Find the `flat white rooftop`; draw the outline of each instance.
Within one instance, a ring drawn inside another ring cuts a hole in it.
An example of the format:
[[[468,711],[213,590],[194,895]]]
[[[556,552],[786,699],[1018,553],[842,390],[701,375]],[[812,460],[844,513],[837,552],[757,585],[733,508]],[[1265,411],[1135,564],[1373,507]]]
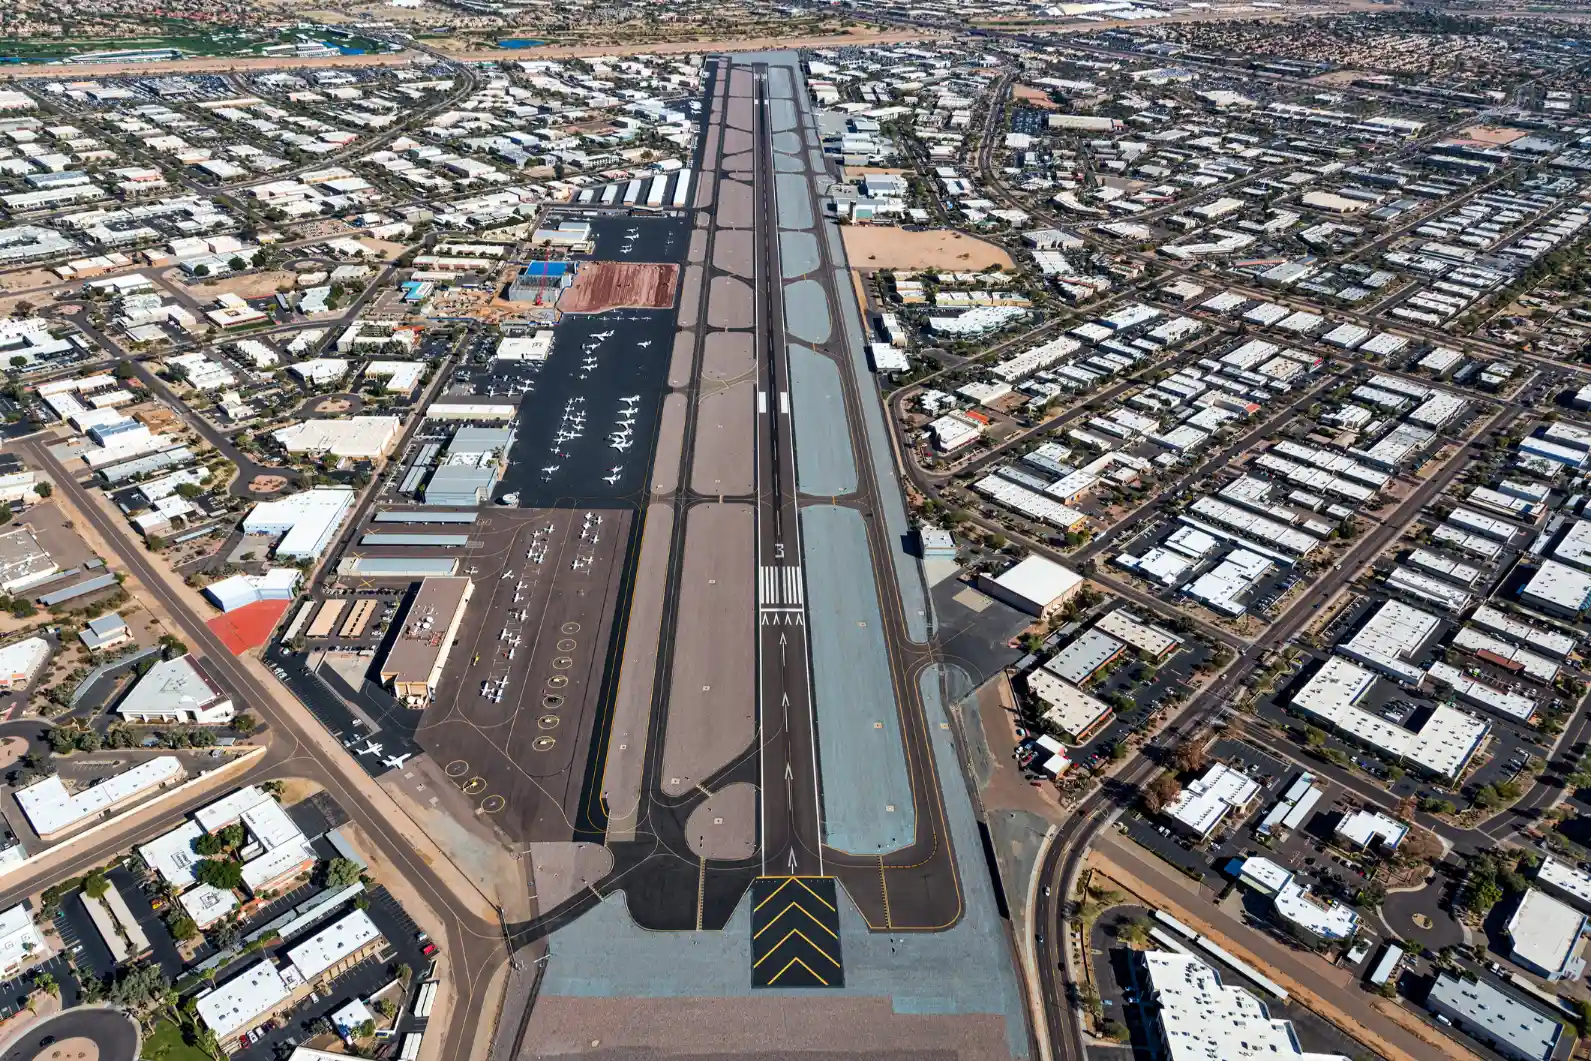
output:
[[[287,999],[290,991],[277,969],[268,961],[261,961],[225,983],[196,997],[196,1009],[209,1028],[220,1038],[247,1028],[257,1019]]]
[[[1247,805],[1259,793],[1259,784],[1245,774],[1222,763],[1215,763],[1199,778],[1189,784],[1174,802],[1165,807],[1165,813],[1201,836],[1208,835],[1230,811]]]
[[[1157,1002],[1159,1020],[1170,1061],[1286,1061],[1291,1058],[1312,1061],[1348,1061],[1341,1055],[1303,1053],[1289,1021],[1272,1019],[1258,999],[1243,988],[1226,986],[1216,971],[1191,955],[1149,950],[1143,956],[1150,987]]]
[[[1586,927],[1586,915],[1563,901],[1545,892],[1530,887],[1507,924],[1514,959],[1550,976],[1558,976],[1570,971],[1575,964]]]
[[[1043,668],[1036,668],[1025,677],[1028,691],[1046,704],[1042,717],[1063,733],[1075,737],[1083,734],[1112,712],[1110,706]]]
[[[99,783],[75,793],[69,793],[60,777],[53,775],[17,792],[15,798],[35,831],[42,837],[61,832],[136,797],[148,793],[165,784],[181,780],[186,774],[181,762],[174,756],[161,756],[105,778]]]
[[[1560,893],[1583,911],[1591,911],[1591,873],[1546,855],[1537,870],[1536,883]]]
[[[307,983],[369,943],[379,938],[381,933],[365,911],[356,909],[343,918],[301,944],[290,949],[287,955]]]

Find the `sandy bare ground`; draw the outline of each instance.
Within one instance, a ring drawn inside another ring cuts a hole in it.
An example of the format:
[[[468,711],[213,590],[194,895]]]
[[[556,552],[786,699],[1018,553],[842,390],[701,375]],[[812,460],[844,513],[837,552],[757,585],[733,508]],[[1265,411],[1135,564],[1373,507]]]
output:
[[[949,271],[977,271],[994,265],[1014,270],[1013,260],[1002,247],[948,229],[915,232],[888,226],[851,226],[843,227],[842,233],[850,265],[856,269],[895,269],[902,270],[941,269]]]
[[[296,284],[297,275],[289,270],[272,270],[263,272],[221,278],[190,287],[196,295],[214,298],[223,293],[232,293],[244,298],[260,298],[276,294],[279,287],[293,288]]]
[[[1057,104],[1050,98],[1046,90],[1037,87],[1019,84],[1013,88],[1013,97],[1037,108],[1046,109],[1059,109]]]
[[[915,42],[934,39],[941,35],[918,32],[866,32],[808,37],[705,40],[631,45],[588,45],[552,46],[530,49],[462,50],[446,54],[468,60],[554,58],[656,54],[724,53],[786,48],[818,48]],[[94,64],[91,69],[95,77],[134,73],[152,77],[166,74],[336,67],[404,66],[432,61],[427,54],[410,51],[391,53],[295,59],[239,57],[176,60],[171,62]],[[0,78],[9,80],[44,78],[80,79],[86,75],[84,65],[20,64],[0,73]]]

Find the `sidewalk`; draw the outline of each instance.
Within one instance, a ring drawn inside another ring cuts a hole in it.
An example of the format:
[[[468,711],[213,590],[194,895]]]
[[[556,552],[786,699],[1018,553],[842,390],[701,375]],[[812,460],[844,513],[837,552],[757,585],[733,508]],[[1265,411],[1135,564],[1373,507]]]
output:
[[[1326,963],[1322,958],[1297,953],[1263,934],[1247,928],[1210,902],[1198,886],[1138,851],[1132,842],[1111,829],[1099,840],[1088,862],[1154,908],[1162,909],[1272,977],[1305,1006],[1390,1061],[1423,1061],[1434,1054],[1474,1061],[1480,1059],[1407,1013],[1387,1013],[1393,1005],[1356,988],[1352,972]]]

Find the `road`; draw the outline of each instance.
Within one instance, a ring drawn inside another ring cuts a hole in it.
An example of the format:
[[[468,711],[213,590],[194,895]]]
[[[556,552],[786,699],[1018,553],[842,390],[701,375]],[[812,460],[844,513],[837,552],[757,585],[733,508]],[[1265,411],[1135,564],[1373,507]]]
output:
[[[172,617],[188,644],[203,655],[208,671],[238,700],[269,724],[274,738],[269,759],[272,776],[299,776],[322,786],[374,842],[383,857],[399,871],[439,918],[455,980],[455,992],[441,1057],[446,1061],[467,1061],[478,1032],[490,1027],[495,1016],[486,986],[494,970],[506,960],[501,928],[464,907],[427,861],[414,851],[389,819],[393,808],[378,805],[350,775],[362,769],[345,755],[330,753],[307,729],[298,716],[279,707],[273,695],[232,654],[166,582],[146,554],[129,543],[123,531],[38,438],[15,444],[31,466],[44,469],[116,554],[121,566],[136,576]],[[85,854],[84,865],[104,860],[106,851],[97,848]]]
[[[30,1025],[12,1041],[0,1056],[0,1061],[33,1061],[38,1057],[50,1058],[50,1052],[44,1049],[45,1043],[64,1043],[70,1039],[87,1039],[97,1048],[97,1061],[133,1061],[137,1054],[139,1042],[139,1030],[137,1024],[123,1012],[106,1006],[83,1006],[73,1008]]]

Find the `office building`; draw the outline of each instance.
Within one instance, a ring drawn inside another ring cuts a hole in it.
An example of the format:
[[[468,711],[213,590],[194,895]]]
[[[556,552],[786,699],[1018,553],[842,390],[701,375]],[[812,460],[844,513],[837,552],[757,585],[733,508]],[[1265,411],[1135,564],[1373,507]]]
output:
[[[216,684],[192,655],[185,655],[174,659],[158,661],[141,676],[115,709],[127,722],[143,724],[162,723],[188,723],[206,725],[221,725],[232,721],[235,713],[232,699]]]

